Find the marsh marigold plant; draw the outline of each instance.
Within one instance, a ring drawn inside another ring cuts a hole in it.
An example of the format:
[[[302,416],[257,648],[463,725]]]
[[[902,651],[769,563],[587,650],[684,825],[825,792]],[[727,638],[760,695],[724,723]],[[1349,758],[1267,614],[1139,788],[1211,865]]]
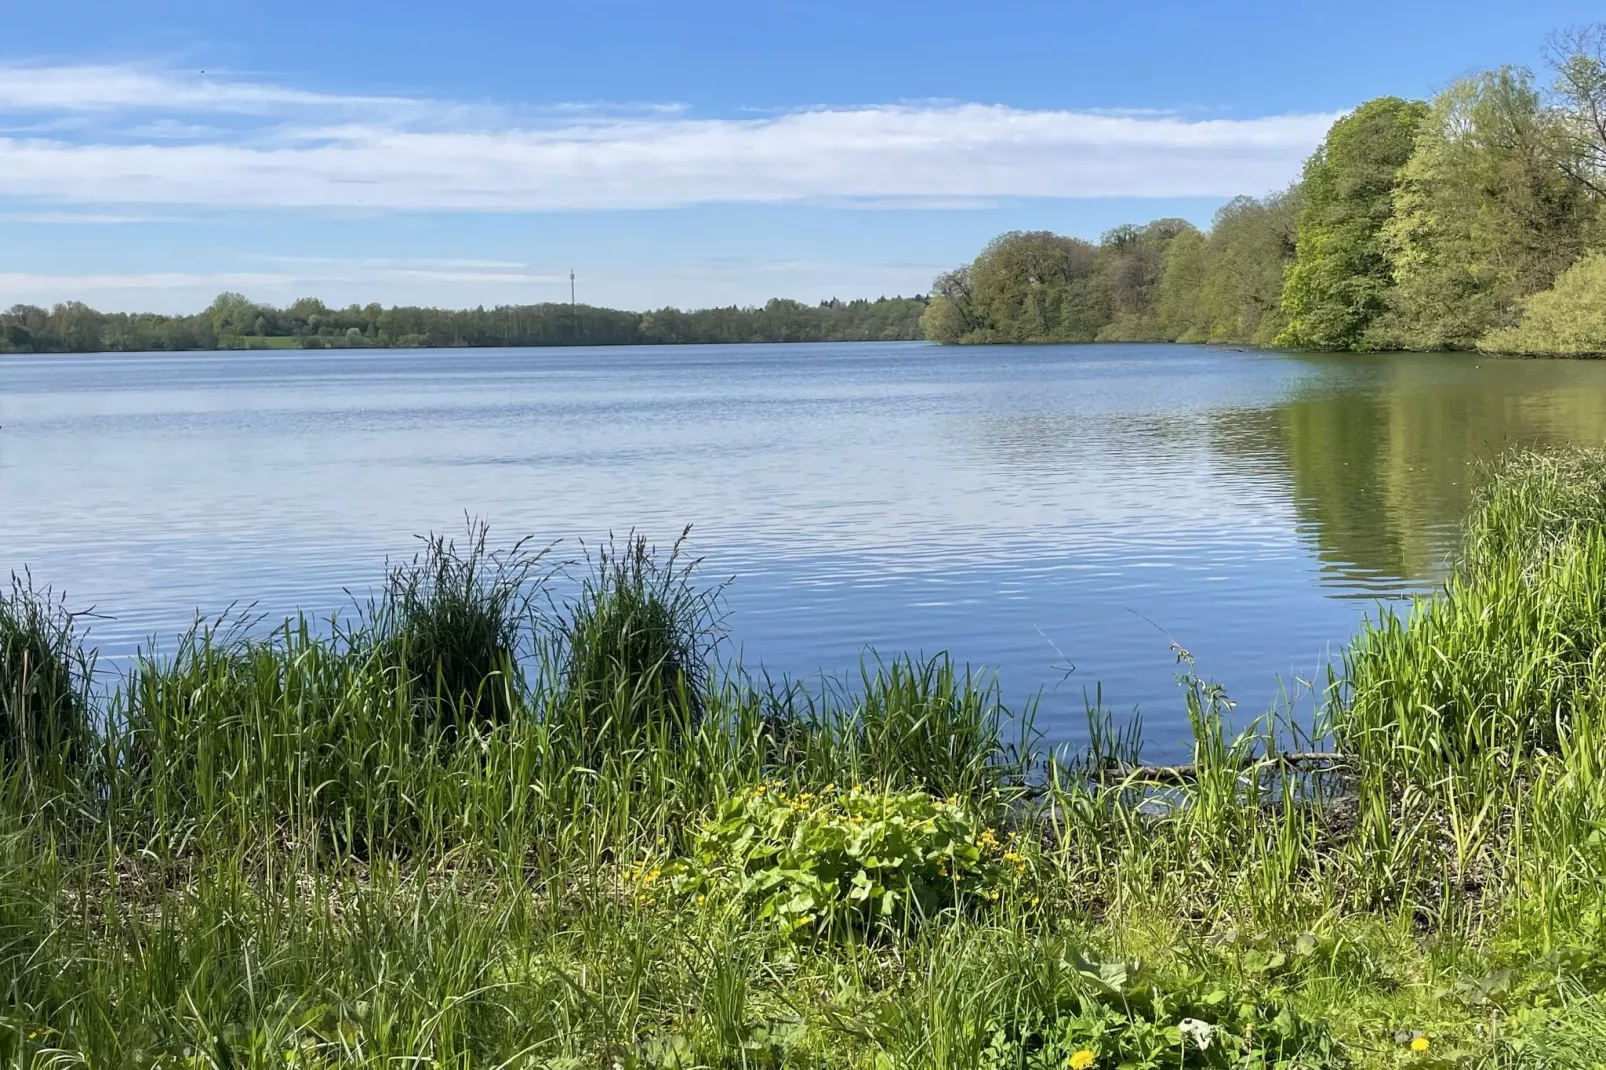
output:
[[[787,933],[842,934],[850,929],[906,928],[940,913],[996,899],[1001,885],[1019,872],[1021,864],[995,832],[964,806],[917,792],[889,793],[865,786],[790,794],[781,784],[763,784],[728,801],[692,836],[687,855],[666,867],[669,886],[676,893],[741,904]]]

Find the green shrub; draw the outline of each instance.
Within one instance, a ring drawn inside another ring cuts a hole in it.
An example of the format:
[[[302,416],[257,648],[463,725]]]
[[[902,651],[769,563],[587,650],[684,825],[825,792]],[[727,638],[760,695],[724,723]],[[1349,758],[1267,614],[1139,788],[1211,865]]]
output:
[[[785,933],[839,938],[851,931],[905,930],[940,912],[998,898],[1002,884],[1025,869],[1025,857],[1001,844],[995,831],[965,807],[917,792],[896,794],[861,788],[789,795],[780,784],[764,784],[730,800],[692,836],[687,856],[668,865],[670,886],[675,893],[732,900]]]
[[[1586,256],[1560,274],[1551,288],[1535,294],[1525,300],[1522,320],[1516,327],[1489,332],[1478,343],[1478,348],[1486,352],[1541,356],[1606,356],[1606,254],[1595,253]]]
[[[76,615],[66,609],[63,601],[53,597],[49,589],[35,589],[30,576],[12,574],[9,592],[0,591],[0,753],[9,764],[29,755],[53,755],[70,761],[83,746],[91,729],[89,688],[94,658],[84,651]]]

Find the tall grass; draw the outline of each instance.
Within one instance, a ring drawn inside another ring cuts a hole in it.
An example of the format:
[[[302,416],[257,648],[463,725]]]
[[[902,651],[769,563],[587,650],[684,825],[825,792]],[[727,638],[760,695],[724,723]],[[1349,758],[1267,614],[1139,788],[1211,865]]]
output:
[[[1606,527],[1606,450],[1575,448],[1566,450],[1516,451],[1505,455],[1488,471],[1474,501],[1460,563],[1461,573],[1474,577],[1507,567],[1514,561],[1540,564],[1551,549],[1577,532]]]
[[[1361,821],[1353,838],[1378,895],[1412,889],[1438,902],[1416,902],[1414,909],[1465,930],[1508,924],[1523,932],[1541,932],[1547,945],[1599,912],[1606,857],[1597,830],[1606,813],[1599,774],[1606,759],[1606,513],[1606,452],[1514,455],[1493,471],[1468,521],[1466,553],[1441,597],[1420,603],[1406,616],[1387,614],[1357,637],[1346,656],[1342,690],[1330,712],[1333,733],[1356,758]]]
[[[674,740],[695,731],[705,717],[720,629],[719,588],[700,590],[691,579],[698,563],[684,556],[688,527],[661,559],[637,533],[627,536],[622,546],[610,538],[588,558],[589,571],[581,578],[579,591],[562,609],[559,639],[561,669],[553,716],[578,762],[595,765],[605,754],[649,744],[673,745]]]
[[[569,602],[537,613],[547,559],[523,547],[491,552],[481,530],[460,547],[433,538],[356,621],[331,631],[298,617],[272,629],[198,625],[166,657],[142,656],[99,708],[72,690],[90,761],[49,782],[50,805],[17,763],[0,770],[0,1058],[7,1066],[896,1067],[1202,1066],[1569,1066],[1596,1055],[1606,983],[1606,740],[1601,724],[1606,535],[1588,519],[1606,506],[1576,488],[1597,462],[1554,456],[1505,466],[1469,523],[1467,562],[1442,595],[1357,636],[1317,729],[1342,752],[1314,766],[1297,760],[1313,729],[1270,718],[1233,730],[1228,697],[1182,662],[1178,700],[1192,725],[1192,761],[1160,770],[1136,765],[1142,733],[1092,709],[1093,744],[1084,755],[1042,756],[1023,710],[949,658],[866,660],[854,676],[825,689],[753,679],[719,659],[720,605],[678,543],[661,554],[636,537],[594,553]],[[882,937],[782,935],[733,896],[680,894],[642,875],[687,862],[696,831],[732,801],[784,787],[787,799],[825,799],[847,790],[930,793],[957,805],[1005,851],[992,896]],[[0,619],[26,621],[83,685],[88,662],[50,599],[19,600],[15,590]]]
[[[924,660],[906,656],[862,659],[854,675],[812,694],[795,683],[766,681],[761,692],[764,732],[773,749],[772,761],[797,781],[811,784],[872,782],[894,789],[924,791],[940,797],[985,800],[989,806],[1023,787],[1038,754],[1034,701],[1013,712],[1004,703],[997,679],[979,679],[944,653]]]
[[[366,633],[351,638],[372,644],[382,660],[416,696],[421,720],[453,733],[459,721],[486,724],[504,723],[511,715],[524,682],[521,660],[533,653],[541,588],[549,574],[545,567],[546,549],[533,548],[528,538],[504,549],[489,550],[487,526],[470,522],[464,546],[442,535],[428,536],[413,560],[391,567],[378,602],[370,602],[363,624]]]
[[[49,588],[36,588],[30,574],[11,574],[9,590],[0,590],[0,755],[8,766],[31,760],[74,760],[88,741],[91,725],[90,694],[94,657],[85,651],[79,617],[66,608],[64,597],[54,596]]]

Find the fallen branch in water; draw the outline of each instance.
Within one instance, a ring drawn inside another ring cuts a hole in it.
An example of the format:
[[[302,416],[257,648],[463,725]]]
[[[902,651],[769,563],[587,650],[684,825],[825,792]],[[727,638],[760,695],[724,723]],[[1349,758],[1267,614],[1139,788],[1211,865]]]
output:
[[[1232,764],[1240,772],[1256,771],[1267,768],[1292,769],[1305,772],[1323,771],[1314,767],[1334,768],[1349,765],[1353,757],[1341,752],[1291,752],[1243,758]],[[1108,757],[1100,767],[1101,772],[1113,772],[1128,780],[1160,782],[1190,782],[1198,779],[1201,767],[1197,764],[1163,765],[1134,764]]]

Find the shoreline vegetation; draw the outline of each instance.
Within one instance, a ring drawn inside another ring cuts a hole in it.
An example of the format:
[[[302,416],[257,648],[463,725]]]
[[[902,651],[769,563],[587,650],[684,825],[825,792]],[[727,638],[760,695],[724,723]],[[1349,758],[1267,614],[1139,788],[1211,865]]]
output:
[[[558,550],[431,537],[342,620],[247,628],[237,617],[199,624],[171,650],[108,676],[85,645],[86,618],[24,575],[0,596],[0,1056],[12,1067],[260,1067],[825,1068],[1598,1067],[1606,1032],[1606,451],[1510,455],[1477,495],[1460,562],[1440,595],[1362,627],[1322,693],[1316,726],[1245,717],[1178,652],[1179,692],[1193,730],[1187,767],[1144,768],[1140,729],[1092,703],[1086,749],[1045,753],[1024,711],[947,658],[869,660],[856,680],[825,690],[750,676],[724,661],[720,588],[703,585],[681,542],[663,553],[632,537],[563,564]]]
[[[553,303],[459,310],[374,304],[332,308],[315,298],[304,298],[282,308],[252,302],[240,293],[223,293],[203,312],[190,315],[100,312],[80,302],[65,302],[50,309],[20,304],[0,313],[0,353],[118,352],[267,349],[517,347],[785,342],[907,341],[922,338],[919,322],[928,300],[924,297],[842,301],[833,299],[814,305],[776,298],[757,308],[730,307],[685,311],[671,307],[643,313],[590,306]]]
[[[1606,356],[1606,23],[1552,37],[1547,86],[1525,67],[1507,66],[1458,79],[1429,102],[1384,97],[1366,102],[1336,122],[1291,188],[1261,198],[1237,197],[1219,210],[1208,232],[1178,218],[1117,227],[1097,244],[1044,231],[1004,233],[968,264],[938,277],[922,324],[928,339],[947,344],[1117,341],[1201,342],[1318,350],[1476,351],[1527,356]]]

